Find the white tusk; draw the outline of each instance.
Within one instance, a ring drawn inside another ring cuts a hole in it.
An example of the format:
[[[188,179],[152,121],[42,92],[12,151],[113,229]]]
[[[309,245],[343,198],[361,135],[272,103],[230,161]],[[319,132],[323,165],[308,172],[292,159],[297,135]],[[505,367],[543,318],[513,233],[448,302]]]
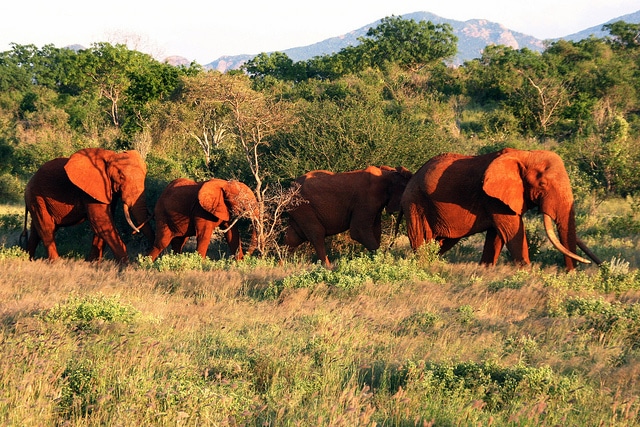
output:
[[[553,221],[548,214],[543,214],[543,218],[544,226],[547,236],[555,248],[565,255],[575,260],[590,265],[591,261],[576,254],[567,249],[559,240],[554,230],[554,226]]]

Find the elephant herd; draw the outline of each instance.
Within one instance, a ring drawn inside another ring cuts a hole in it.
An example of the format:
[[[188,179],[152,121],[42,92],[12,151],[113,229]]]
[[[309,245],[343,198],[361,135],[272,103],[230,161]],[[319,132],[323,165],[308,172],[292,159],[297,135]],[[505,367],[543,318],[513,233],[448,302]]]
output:
[[[283,241],[291,252],[307,240],[312,245],[320,261],[327,267],[331,266],[325,246],[325,237],[348,231],[352,238],[372,252],[380,247],[382,211],[399,212],[398,225],[406,216],[407,232],[412,249],[416,250],[425,242],[435,240],[440,244],[440,253],[446,252],[462,238],[481,232],[487,232],[480,263],[494,266],[504,245],[518,265],[531,264],[522,216],[527,210],[537,207],[543,216],[545,229],[551,243],[564,255],[566,270],[575,269],[576,261],[587,263],[591,261],[576,254],[577,246],[598,265],[599,260],[577,236],[573,198],[569,178],[561,158],[551,151],[503,150],[475,157],[448,153],[431,158],[414,174],[404,167],[370,166],[365,169],[339,173],[320,170],[309,172],[296,180],[300,202],[290,207]],[[170,183],[160,195],[152,215],[147,207],[144,184],[147,170],[143,159],[137,151],[116,152],[99,148],[85,148],[66,158],[58,158],[43,164],[27,184],[25,191],[26,212],[23,236],[28,234],[27,248],[30,258],[34,258],[37,246],[42,241],[50,261],[59,257],[54,238],[57,229],[88,221],[93,233],[91,249],[87,260],[101,260],[105,242],[119,263],[128,263],[127,249],[114,224],[115,206],[122,199],[125,218],[135,233],[142,232],[153,245],[148,254],[154,260],[170,245],[174,252],[181,252],[188,237],[196,236],[198,254],[205,257],[213,231],[218,227],[222,229],[231,252],[237,260],[244,257],[237,222],[243,215],[257,222],[260,217],[259,205],[251,189],[239,181],[215,179],[200,183],[181,178]],[[256,233],[254,228],[248,253],[256,248]],[[31,214],[31,233],[27,234],[27,217]],[[155,220],[155,232],[151,225],[150,219]]]

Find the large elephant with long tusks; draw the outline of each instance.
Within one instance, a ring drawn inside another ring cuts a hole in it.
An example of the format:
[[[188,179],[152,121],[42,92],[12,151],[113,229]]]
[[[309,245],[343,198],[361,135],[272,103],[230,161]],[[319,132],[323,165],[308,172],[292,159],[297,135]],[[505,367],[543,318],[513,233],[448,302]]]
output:
[[[86,260],[101,260],[105,243],[110,247],[116,260],[121,263],[128,263],[127,250],[114,224],[114,212],[118,200],[122,199],[125,218],[135,232],[142,231],[152,244],[155,235],[149,223],[151,216],[147,208],[145,192],[146,165],[140,154],[133,150],[120,153],[100,148],[87,148],[78,151],[68,158],[57,158],[43,164],[28,182],[25,191],[25,228],[22,235],[27,235],[27,213],[32,216],[31,230],[26,247],[32,260],[38,245],[41,240],[46,250],[48,259],[53,261],[59,257],[54,237],[57,228],[75,225],[88,220],[94,233],[91,251]]]
[[[486,231],[486,238],[480,263],[492,265],[496,263],[502,249],[505,244],[514,261],[519,264],[531,264],[522,216],[529,209],[537,207],[543,216],[545,229],[551,242],[564,256],[567,270],[575,269],[576,261],[586,263],[591,262],[575,253],[578,246],[596,263],[602,263],[576,235],[574,203],[570,181],[562,159],[555,153],[546,150],[528,151],[507,148],[500,151],[478,156],[469,156],[447,153],[435,157],[426,162],[414,175],[407,185],[401,201],[402,213],[407,217],[407,231],[411,246],[415,250],[426,241],[435,240],[441,244],[440,253],[444,253],[463,237]],[[554,222],[558,230],[557,235],[554,229]]]

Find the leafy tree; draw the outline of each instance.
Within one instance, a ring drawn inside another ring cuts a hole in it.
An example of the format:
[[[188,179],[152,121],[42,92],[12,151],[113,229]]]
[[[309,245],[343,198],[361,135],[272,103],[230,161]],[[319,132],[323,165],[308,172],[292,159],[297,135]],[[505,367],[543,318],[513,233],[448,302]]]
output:
[[[617,21],[603,26],[603,30],[608,30],[610,34],[609,40],[613,45],[617,45],[629,49],[636,49],[640,47],[640,24],[633,24],[622,21]]]
[[[362,58],[370,66],[382,69],[389,63],[394,63],[411,70],[416,71],[428,64],[445,60],[455,56],[457,49],[457,38],[454,34],[452,27],[448,24],[434,24],[430,21],[423,21],[417,22],[413,19],[407,20],[400,17],[384,17],[378,26],[369,29],[365,38],[358,39],[363,43],[355,48],[362,52]]]

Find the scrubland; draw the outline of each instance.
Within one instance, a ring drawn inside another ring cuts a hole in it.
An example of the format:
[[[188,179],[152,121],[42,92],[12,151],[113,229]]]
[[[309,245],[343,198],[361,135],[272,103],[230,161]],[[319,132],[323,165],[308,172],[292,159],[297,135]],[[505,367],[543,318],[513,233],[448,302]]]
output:
[[[144,426],[306,425],[341,426],[541,426],[640,426],[640,292],[638,215],[631,200],[616,200],[594,205],[589,215],[579,218],[579,231],[589,246],[606,262],[601,266],[588,265],[566,274],[556,253],[545,241],[536,217],[527,218],[533,263],[529,268],[517,269],[505,256],[495,268],[477,266],[482,236],[468,239],[442,258],[431,245],[413,254],[402,236],[373,256],[339,237],[331,241],[334,269],[324,269],[305,251],[288,260],[249,257],[239,263],[225,259],[203,261],[194,253],[168,254],[153,263],[139,254],[128,267],[119,268],[109,260],[96,264],[86,263],[71,250],[61,262],[31,261],[12,243],[21,227],[19,210],[1,210],[3,243],[0,258],[0,424],[12,426]]]

